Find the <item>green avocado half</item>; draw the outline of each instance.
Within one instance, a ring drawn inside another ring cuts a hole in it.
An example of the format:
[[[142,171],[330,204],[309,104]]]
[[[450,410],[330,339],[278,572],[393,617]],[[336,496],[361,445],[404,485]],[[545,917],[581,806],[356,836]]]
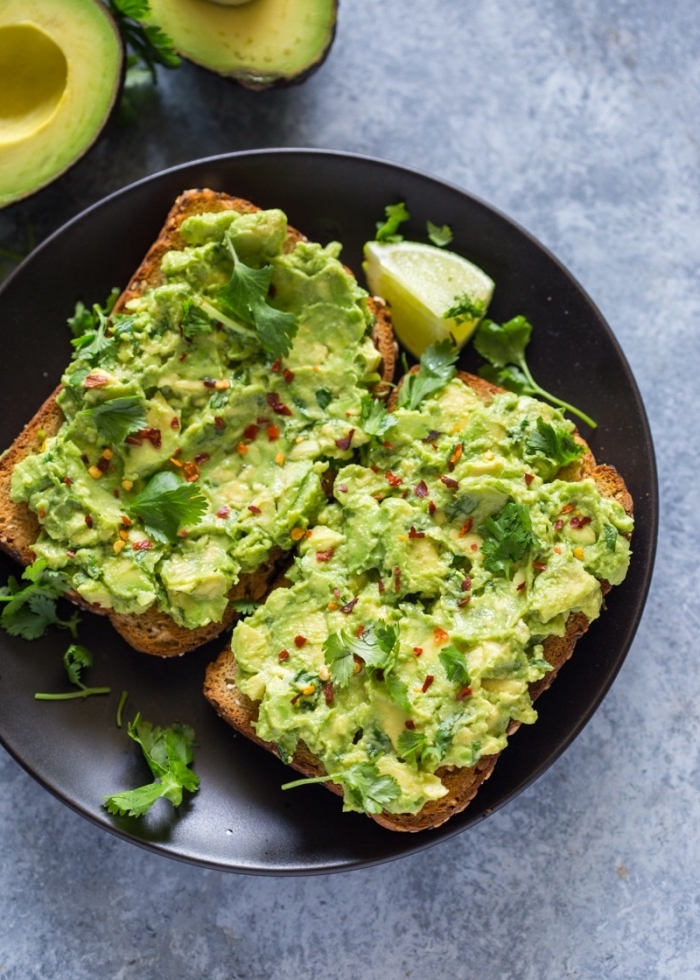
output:
[[[123,48],[116,26],[99,0],[0,0],[0,207],[33,193],[66,171],[94,142],[107,121],[119,91],[122,74]]]
[[[181,55],[203,67],[236,81],[247,88],[256,90],[303,81],[323,63],[334,37],[337,15],[337,0],[249,0],[243,3],[226,0],[151,0],[151,20],[165,31]]]

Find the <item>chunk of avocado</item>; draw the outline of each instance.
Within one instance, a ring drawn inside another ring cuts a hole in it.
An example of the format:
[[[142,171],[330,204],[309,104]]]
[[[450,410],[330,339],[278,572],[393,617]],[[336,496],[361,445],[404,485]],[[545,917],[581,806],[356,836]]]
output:
[[[0,207],[33,193],[68,169],[94,142],[107,121],[119,91],[123,64],[123,47],[116,26],[99,0],[1,0],[0,5]]]
[[[337,14],[337,0],[250,0],[246,3],[233,5],[216,0],[151,0],[151,20],[166,32],[181,55],[205,68],[232,79],[249,89],[259,90],[303,81],[321,65],[334,38]]]

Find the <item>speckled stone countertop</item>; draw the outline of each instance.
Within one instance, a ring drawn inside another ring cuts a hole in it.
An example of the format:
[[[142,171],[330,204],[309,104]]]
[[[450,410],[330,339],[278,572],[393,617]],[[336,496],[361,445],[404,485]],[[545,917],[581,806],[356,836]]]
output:
[[[71,173],[28,202],[0,212],[0,247],[21,248],[28,220],[44,236],[108,192],[174,163],[218,152],[277,145],[336,148],[378,155],[446,177],[508,213],[541,240],[567,265],[604,312],[632,365],[650,416],[660,471],[662,516],[656,572],[647,609],[628,659],[600,710],[564,756],[534,785],[487,821],[434,848],[384,866],[327,877],[277,879],[236,876],[183,865],[119,841],[89,824],[57,802],[0,749],[0,977],[10,980],[136,980],[180,980],[205,976],[210,980],[395,980],[451,977],[460,980],[695,980],[700,974],[700,755],[700,670],[698,666],[700,529],[698,377],[700,373],[700,114],[700,14],[695,0],[433,0],[342,0],[337,41],[325,66],[302,87],[262,94],[247,93],[189,65],[163,78],[131,127],[114,131]]]

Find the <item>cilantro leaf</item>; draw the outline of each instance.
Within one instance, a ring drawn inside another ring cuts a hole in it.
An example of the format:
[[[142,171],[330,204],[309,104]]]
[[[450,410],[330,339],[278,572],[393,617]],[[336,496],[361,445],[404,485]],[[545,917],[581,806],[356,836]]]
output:
[[[480,499],[474,495],[465,493],[456,495],[445,506],[445,511],[449,519],[454,521],[456,517],[462,524],[469,516],[473,514],[477,507]]]
[[[370,760],[382,755],[390,752],[394,749],[391,740],[387,734],[375,726],[372,729],[366,739],[366,750]]]
[[[537,542],[532,530],[530,515],[527,506],[510,501],[496,514],[486,519],[478,529],[483,538],[482,551],[484,558],[484,569],[496,575],[502,575],[510,579],[512,574],[513,564],[521,560],[528,551],[535,546]]]
[[[360,424],[366,434],[379,439],[388,431],[397,424],[396,418],[386,410],[384,404],[368,395],[362,397],[362,404]]]
[[[426,226],[429,240],[437,247],[444,247],[452,242],[453,238],[453,234],[451,228],[446,224],[442,226],[438,226],[428,220]]]
[[[478,353],[488,361],[489,365],[479,370],[480,375],[490,381],[517,393],[542,397],[577,416],[592,428],[596,428],[596,423],[585,413],[548,392],[534,381],[526,361],[525,350],[530,340],[533,327],[524,316],[518,316],[500,325],[489,319],[483,320],[475,333],[473,343]]]
[[[324,660],[329,669],[332,682],[339,688],[347,686],[354,671],[354,659],[352,647],[352,640],[345,630],[329,634],[323,645]]]
[[[150,5],[148,0],[107,0],[109,9],[116,22],[128,51],[132,53],[130,67],[143,67],[147,69],[154,84],[157,83],[156,64],[169,69],[179,67],[180,59],[173,47],[172,42],[165,32],[155,24],[142,23],[150,13]]]
[[[436,768],[441,763],[450,747],[454,734],[459,722],[459,715],[457,715],[446,719],[441,722],[436,732],[434,744],[425,746],[421,754],[421,763],[424,768]]]
[[[80,690],[55,694],[38,693],[34,695],[36,700],[47,700],[51,701],[81,699],[94,695],[105,695],[111,693],[111,687],[97,687],[89,688],[80,681],[82,671],[92,665],[92,656],[89,650],[79,644],[71,644],[64,655],[63,661],[69,680]]]
[[[233,600],[230,604],[233,609],[241,616],[247,616],[252,614],[262,603],[259,601],[244,599],[239,599],[237,600]]]
[[[447,677],[450,682],[458,683],[462,686],[469,684],[469,677],[464,656],[455,646],[449,645],[441,649],[439,655],[439,659],[446,672]]]
[[[406,683],[402,681],[392,673],[385,674],[385,685],[390,698],[400,707],[406,712],[410,712],[411,708],[408,698],[408,688]]]
[[[294,337],[298,328],[298,320],[294,314],[283,312],[274,308],[267,303],[267,296],[273,273],[272,265],[264,266],[260,269],[254,269],[246,265],[238,259],[230,237],[227,233],[226,241],[233,259],[233,268],[230,281],[217,292],[217,300],[239,320],[254,327],[259,341],[265,350],[274,358],[281,358],[288,354]]]
[[[380,242],[389,243],[395,243],[403,241],[403,236],[397,233],[399,226],[410,219],[410,215],[406,208],[405,203],[401,202],[396,204],[385,206],[385,212],[386,220],[383,222],[377,222],[375,240]]]
[[[401,733],[398,740],[398,755],[406,761],[418,764],[426,744],[426,734],[415,730],[404,729]]]
[[[333,395],[331,391],[325,388],[321,388],[315,391],[315,397],[320,409],[325,410],[333,399]]]
[[[561,467],[578,459],[584,452],[584,446],[576,441],[571,434],[553,426],[538,416],[536,430],[532,430],[526,435],[525,446],[527,452],[532,455],[541,454]]]
[[[609,551],[614,552],[616,548],[618,533],[614,526],[606,523],[603,528],[603,535],[606,546]]]
[[[343,786],[345,797],[345,808],[358,810],[371,813],[379,813],[389,804],[400,797],[400,789],[396,780],[391,776],[381,774],[374,763],[359,763],[339,772],[321,776],[297,780],[283,785],[281,789],[286,790],[309,784],[333,781]]]
[[[454,319],[458,325],[468,321],[478,320],[482,318],[486,310],[486,303],[482,300],[474,300],[466,292],[460,296],[455,296],[453,306],[449,308],[443,315],[443,319]]]
[[[180,326],[184,337],[188,339],[192,339],[199,334],[207,334],[212,332],[214,328],[214,323],[208,314],[195,303],[189,299],[183,303],[183,314]]]
[[[142,720],[140,712],[128,727],[128,735],[141,746],[145,758],[155,778],[154,782],[134,790],[107,797],[103,805],[111,814],[138,817],[148,811],[158,798],[164,797],[177,807],[182,803],[184,789],[194,793],[199,787],[199,777],[188,768],[193,759],[194,730],[189,726],[176,724],[163,728]]]
[[[71,342],[72,346],[76,348],[75,358],[93,363],[99,360],[100,356],[114,346],[115,341],[113,336],[108,335],[109,323],[108,319],[100,308],[96,305],[93,309],[97,318],[97,327],[86,332],[74,338]]]
[[[146,532],[156,540],[162,543],[174,542],[177,538],[177,533],[182,524],[195,524],[207,510],[207,499],[201,489],[194,484],[185,482],[171,471],[160,471],[153,476],[144,490],[131,501],[130,507],[131,513],[143,519]]]
[[[67,323],[74,337],[78,338],[89,331],[95,331],[99,325],[99,319],[96,311],[98,310],[105,316],[110,314],[120,294],[119,288],[114,286],[102,307],[96,304],[89,309],[80,301],[76,303],[73,316],[67,319]]]
[[[144,409],[139,398],[134,396],[115,398],[83,411],[81,415],[90,419],[94,422],[98,435],[103,442],[113,445],[121,443],[129,434],[146,427],[147,422]]]
[[[406,375],[399,389],[398,400],[399,407],[415,410],[425,397],[442,388],[455,376],[456,370],[454,366],[458,356],[458,350],[451,340],[445,339],[429,346],[421,357],[419,373],[410,373]]]
[[[23,571],[22,580],[30,583],[24,586],[13,577],[8,580],[8,584],[0,589],[0,603],[5,603],[0,616],[0,624],[10,635],[22,637],[29,640],[42,636],[48,626],[53,625],[70,630],[72,635],[76,636],[79,617],[77,612],[67,620],[60,619],[56,606],[57,599],[72,587],[64,574],[48,568],[46,559],[39,559]]]
[[[354,657],[359,657],[367,667],[374,669],[387,669],[391,667],[398,651],[399,634],[397,629],[382,622],[378,622],[367,626],[359,637],[342,630],[329,635],[323,646],[325,661],[330,668],[331,678],[339,687],[346,686],[354,671]]]

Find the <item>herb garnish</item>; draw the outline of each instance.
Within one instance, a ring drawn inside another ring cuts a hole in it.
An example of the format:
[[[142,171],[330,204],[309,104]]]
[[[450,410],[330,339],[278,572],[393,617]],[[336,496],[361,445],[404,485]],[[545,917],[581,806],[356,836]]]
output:
[[[452,242],[453,238],[453,234],[451,228],[446,224],[442,226],[438,226],[428,220],[426,226],[429,240],[437,247],[444,247]]]
[[[457,347],[448,339],[444,339],[429,346],[421,357],[419,373],[410,373],[406,375],[399,389],[398,398],[399,407],[415,410],[424,398],[443,387],[455,376],[456,370],[454,366],[458,356]]]
[[[487,380],[518,394],[533,395],[542,397],[577,416],[594,429],[598,426],[590,417],[578,409],[541,388],[534,380],[528,367],[525,356],[525,349],[530,341],[532,326],[524,316],[518,316],[500,325],[491,320],[483,320],[476,331],[473,342],[476,349],[489,363],[480,369],[479,374]]]
[[[273,267],[268,265],[258,269],[251,268],[238,259],[229,233],[225,238],[233,260],[233,268],[230,281],[217,292],[217,300],[239,320],[254,327],[255,335],[265,350],[274,358],[282,358],[288,354],[298,327],[297,317],[291,313],[285,313],[270,306],[267,301],[268,293],[273,274]],[[242,332],[250,336],[254,332],[243,328]]]
[[[406,761],[412,761],[417,764],[426,745],[426,734],[414,730],[404,729],[399,736],[397,748],[399,756]]]
[[[77,639],[77,626],[80,620],[77,611],[67,620],[60,619],[57,612],[56,602],[71,586],[65,575],[61,572],[48,569],[46,559],[39,559],[23,570],[22,579],[30,584],[23,587],[13,575],[8,580],[8,584],[0,589],[0,603],[6,603],[0,616],[0,624],[10,635],[22,637],[27,640],[36,639],[43,635],[48,626],[53,625],[70,630],[72,637]]]
[[[585,451],[584,446],[576,441],[571,433],[563,431],[544,421],[542,417],[538,417],[536,430],[531,428],[525,439],[525,448],[527,453],[534,455],[540,454],[556,463],[561,467],[580,458]]]
[[[191,299],[186,299],[183,304],[183,313],[180,326],[184,337],[191,340],[199,334],[204,334],[211,333],[214,328],[214,323],[208,314]]]
[[[78,644],[71,644],[64,655],[63,662],[70,682],[76,686],[79,690],[55,694],[47,693],[38,693],[34,695],[35,699],[49,701],[69,700],[81,698],[83,699],[94,695],[105,695],[111,693],[111,687],[88,687],[81,682],[82,671],[92,665],[93,661],[90,651]]]
[[[392,776],[380,774],[377,766],[372,763],[363,763],[354,765],[343,771],[321,776],[302,779],[285,784],[280,788],[287,790],[301,786],[332,781],[343,786],[344,792],[356,807],[369,813],[379,813],[389,804],[400,797],[400,789],[398,783]]]
[[[403,236],[397,233],[399,226],[410,219],[410,215],[406,208],[405,203],[401,202],[396,204],[385,206],[385,212],[386,220],[383,222],[377,222],[375,240],[384,243],[397,243],[403,241]]]
[[[378,669],[390,669],[398,651],[399,634],[396,628],[378,622],[366,626],[361,636],[355,636],[344,630],[329,634],[323,646],[325,662],[330,668],[331,679],[339,687],[346,686],[354,670],[354,656],[359,657],[367,667]]]
[[[151,12],[148,0],[107,0],[108,7],[115,20],[127,48],[130,52],[127,61],[127,70],[146,69],[155,85],[157,78],[155,69],[157,64],[169,69],[177,68],[181,62],[173,47],[172,42],[165,32],[157,25],[143,22]]]
[[[155,778],[154,782],[131,791],[115,794],[106,798],[103,804],[110,814],[137,817],[146,813],[159,798],[163,797],[177,807],[181,804],[184,789],[194,793],[199,787],[199,777],[188,768],[193,759],[194,730],[189,726],[176,724],[163,728],[142,720],[139,712],[127,729],[129,736],[141,746],[145,758]]]
[[[375,438],[379,438],[397,424],[396,418],[386,410],[384,404],[368,395],[362,397],[362,406],[360,420],[360,425],[366,434]]]
[[[76,303],[73,316],[67,319],[67,323],[73,336],[77,338],[90,331],[96,331],[100,323],[99,313],[105,317],[109,316],[120,294],[119,288],[114,286],[103,305],[95,304],[89,309],[80,301]]]
[[[130,434],[146,427],[147,421],[143,406],[140,399],[134,396],[128,396],[111,399],[81,413],[83,416],[91,418],[95,425],[99,437],[104,442],[113,445],[120,443]]]
[[[443,319],[454,319],[458,325],[468,321],[481,319],[484,315],[486,311],[486,303],[482,300],[475,300],[465,293],[460,296],[455,296],[453,306],[448,309],[443,315]]]
[[[192,483],[184,482],[171,471],[161,471],[153,476],[144,490],[130,502],[130,512],[143,519],[146,533],[161,543],[175,543],[180,525],[196,523],[207,510],[207,499],[201,489]]]
[[[510,501],[496,514],[486,519],[478,529],[483,538],[482,551],[484,558],[484,568],[493,574],[511,578],[514,564],[523,558],[527,551],[536,545],[537,541],[533,533],[529,511],[527,506]]]
[[[122,728],[122,713],[128,699],[128,691],[124,689],[121,693],[117,708],[115,721],[118,728]]]
[[[231,600],[230,606],[241,616],[247,616],[252,614],[262,604],[260,601],[245,599]]]
[[[458,683],[462,686],[469,684],[469,677],[465,661],[464,654],[452,645],[441,648],[439,655],[439,659],[446,672],[449,681]]]

